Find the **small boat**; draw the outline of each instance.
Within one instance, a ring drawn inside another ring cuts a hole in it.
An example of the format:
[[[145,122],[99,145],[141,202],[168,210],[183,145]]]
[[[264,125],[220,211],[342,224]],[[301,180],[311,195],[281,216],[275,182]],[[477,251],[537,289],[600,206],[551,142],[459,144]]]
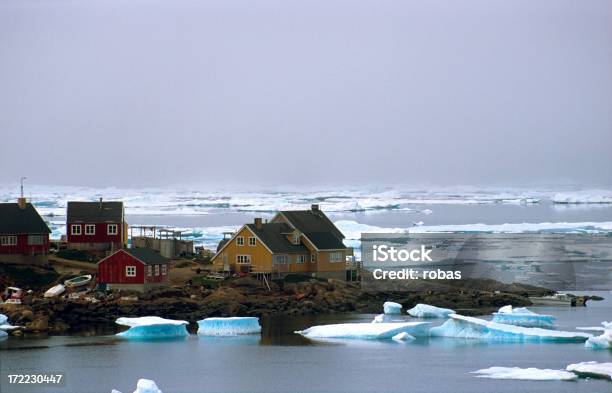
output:
[[[535,305],[561,306],[576,306],[576,298],[568,294],[562,293],[556,293],[556,294],[549,296],[534,297],[530,297],[529,300]]]
[[[62,294],[65,290],[65,289],[64,285],[60,284],[58,284],[48,290],[44,293],[44,297],[47,298],[58,296]]]
[[[79,287],[88,284],[92,279],[92,275],[82,275],[84,276],[80,276],[64,281],[64,285],[69,288]]]

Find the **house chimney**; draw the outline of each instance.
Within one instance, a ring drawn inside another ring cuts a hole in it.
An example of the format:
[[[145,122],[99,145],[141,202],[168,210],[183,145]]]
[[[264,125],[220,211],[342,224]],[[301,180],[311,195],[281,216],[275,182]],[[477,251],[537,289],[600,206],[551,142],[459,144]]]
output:
[[[319,211],[319,205],[317,204],[313,204],[311,205],[311,209],[314,213],[315,212]]]
[[[103,199],[101,196],[99,199],[99,208],[100,212],[102,209],[102,205]]]
[[[27,206],[26,199],[27,198],[21,197],[19,198],[18,199],[18,207],[23,210],[25,210]]]
[[[262,229],[262,218],[255,218],[254,220],[254,224],[257,230],[258,228],[258,230]]]

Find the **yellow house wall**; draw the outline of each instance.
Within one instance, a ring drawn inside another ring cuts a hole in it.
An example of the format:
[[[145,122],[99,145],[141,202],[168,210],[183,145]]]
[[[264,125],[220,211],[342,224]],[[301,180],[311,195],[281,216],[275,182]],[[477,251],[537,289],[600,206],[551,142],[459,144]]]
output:
[[[219,271],[223,270],[223,255],[227,255],[230,269],[234,271],[240,271],[240,266],[244,266],[236,263],[237,255],[250,255],[251,261],[251,266],[253,271],[257,271],[270,272],[272,265],[272,255],[262,243],[256,238],[256,246],[249,246],[248,242],[248,238],[254,236],[252,232],[245,226],[230,242],[222,251],[213,258],[213,266],[214,270]],[[236,238],[241,236],[244,237],[244,246],[238,246]]]

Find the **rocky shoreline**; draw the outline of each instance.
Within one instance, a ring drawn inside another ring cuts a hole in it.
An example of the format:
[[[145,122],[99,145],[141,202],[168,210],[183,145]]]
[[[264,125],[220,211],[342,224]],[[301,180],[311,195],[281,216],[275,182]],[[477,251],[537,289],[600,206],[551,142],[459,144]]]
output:
[[[406,310],[421,302],[454,309],[465,315],[475,315],[488,313],[504,305],[527,306],[531,304],[527,296],[540,296],[552,293],[546,289],[513,284],[509,285],[490,280],[473,280],[458,286],[432,282],[426,287],[388,291],[363,291],[359,283],[348,283],[336,280],[321,281],[317,280],[295,283],[270,283],[270,290],[259,281],[247,277],[228,280],[215,289],[208,289],[200,287],[167,288],[144,294],[114,294],[98,302],[93,302],[80,299],[29,297],[21,305],[7,304],[0,305],[0,313],[6,314],[13,325],[24,326],[21,330],[16,330],[11,334],[45,334],[54,335],[77,334],[96,334],[100,331],[116,331],[115,319],[119,317],[132,317],[155,315],[167,318],[186,320],[193,324],[200,319],[216,316],[247,316],[296,315],[342,313],[382,313],[382,303],[389,300],[401,303]]]

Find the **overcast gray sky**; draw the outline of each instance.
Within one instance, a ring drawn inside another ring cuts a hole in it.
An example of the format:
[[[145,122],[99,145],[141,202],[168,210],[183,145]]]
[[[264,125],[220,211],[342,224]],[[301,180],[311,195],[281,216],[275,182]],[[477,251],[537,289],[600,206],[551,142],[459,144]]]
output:
[[[612,185],[612,1],[517,0],[379,1],[332,0],[226,1],[54,1],[1,0],[0,10],[0,183],[15,182],[23,175],[33,183],[74,185],[161,186],[175,184],[301,184],[410,183],[508,185],[569,182],[585,185]]]

